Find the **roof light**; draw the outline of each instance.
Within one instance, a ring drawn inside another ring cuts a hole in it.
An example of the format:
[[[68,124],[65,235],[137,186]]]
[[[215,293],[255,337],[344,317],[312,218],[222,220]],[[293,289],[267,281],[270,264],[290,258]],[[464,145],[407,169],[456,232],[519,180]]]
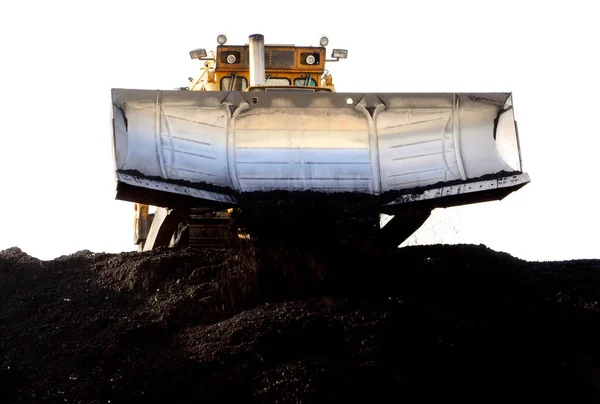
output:
[[[202,48],[198,48],[191,51],[190,50],[190,55],[191,59],[199,59],[206,58],[207,56],[206,50]]]
[[[223,45],[227,42],[227,38],[225,34],[219,34],[217,38],[217,41],[219,45]]]
[[[324,35],[323,34],[320,40],[320,45],[324,47],[328,45],[328,38]]]
[[[334,49],[332,52],[332,57],[334,58],[341,59],[339,58],[343,59],[347,58],[348,51],[344,49]]]
[[[314,64],[316,60],[314,55],[311,54],[306,57],[306,63],[310,65]]]

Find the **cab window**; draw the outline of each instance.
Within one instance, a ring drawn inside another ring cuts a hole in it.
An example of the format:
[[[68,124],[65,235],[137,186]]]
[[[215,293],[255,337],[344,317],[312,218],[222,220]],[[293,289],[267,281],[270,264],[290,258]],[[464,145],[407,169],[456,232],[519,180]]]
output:
[[[316,82],[311,76],[310,81],[309,83],[306,76],[302,78],[295,78],[294,81],[294,86],[316,86]]]
[[[267,78],[265,82],[267,86],[288,86],[290,85],[290,81],[288,78],[282,77],[267,77]]]
[[[245,77],[241,76],[234,77],[230,76],[226,76],[221,79],[220,85],[221,91],[244,91],[248,86],[247,80]],[[229,87],[232,86],[232,88]]]

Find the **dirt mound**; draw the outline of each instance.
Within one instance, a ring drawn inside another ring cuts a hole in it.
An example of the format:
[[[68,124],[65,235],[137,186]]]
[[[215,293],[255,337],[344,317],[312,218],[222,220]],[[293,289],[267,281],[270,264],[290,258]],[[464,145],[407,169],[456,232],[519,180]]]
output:
[[[43,262],[13,248],[0,252],[0,402],[79,402],[83,403],[156,402],[347,402],[353,400],[376,402],[416,398],[421,401],[438,398],[486,402],[500,400],[562,400],[570,402],[595,402],[600,394],[600,261],[526,262],[478,245],[407,247],[391,253],[347,250],[309,252],[280,246],[258,252],[248,247],[237,250],[160,250],[144,253],[100,254],[85,251]]]

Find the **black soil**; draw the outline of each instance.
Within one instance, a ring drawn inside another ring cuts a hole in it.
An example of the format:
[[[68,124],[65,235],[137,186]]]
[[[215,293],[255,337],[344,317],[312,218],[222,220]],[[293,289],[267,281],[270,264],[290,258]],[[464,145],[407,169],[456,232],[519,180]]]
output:
[[[559,402],[572,403],[600,401],[600,261],[526,262],[481,245],[407,247],[390,253],[350,250],[316,251],[286,247],[192,250],[161,250],[145,253],[99,254],[82,251],[50,261],[39,261],[16,248],[0,251],[0,403],[74,402],[79,403],[191,403],[242,402],[246,403],[381,402]]]

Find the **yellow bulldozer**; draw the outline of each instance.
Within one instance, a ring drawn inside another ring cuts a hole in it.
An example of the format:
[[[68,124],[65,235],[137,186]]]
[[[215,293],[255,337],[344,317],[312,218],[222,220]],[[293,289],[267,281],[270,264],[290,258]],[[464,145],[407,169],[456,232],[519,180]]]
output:
[[[189,55],[203,64],[198,75],[185,87],[169,90],[112,89],[112,123],[117,199],[135,203],[134,242],[142,252],[161,246],[229,246],[239,240],[267,235],[310,234],[317,243],[373,242],[386,248],[396,248],[428,219],[433,209],[502,199],[531,181],[529,175],[523,172],[517,127],[514,116],[511,93],[369,93],[337,92],[326,65],[348,57],[345,48],[327,53],[328,38],[323,35],[318,46],[267,45],[262,34],[250,35],[245,45],[228,45],[226,36],[220,34],[216,51],[192,50]],[[389,215],[393,218],[381,226],[381,215]]]

